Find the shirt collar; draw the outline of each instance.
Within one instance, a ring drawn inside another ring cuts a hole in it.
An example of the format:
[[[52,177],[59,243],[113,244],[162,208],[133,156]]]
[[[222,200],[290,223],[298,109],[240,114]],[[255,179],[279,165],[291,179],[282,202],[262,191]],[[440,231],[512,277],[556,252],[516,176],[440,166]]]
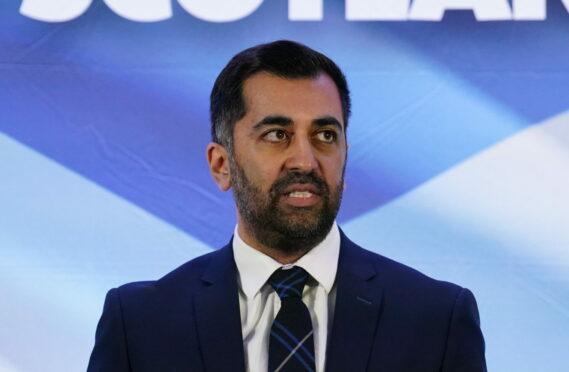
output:
[[[233,251],[236,264],[242,289],[247,298],[253,298],[267,281],[274,271],[284,266],[284,265],[245,243],[238,234],[238,230],[236,225],[233,241]],[[333,286],[337,270],[338,260],[340,248],[340,236],[337,224],[335,222],[325,239],[294,263],[294,265],[304,268],[325,290],[327,294],[330,292]]]

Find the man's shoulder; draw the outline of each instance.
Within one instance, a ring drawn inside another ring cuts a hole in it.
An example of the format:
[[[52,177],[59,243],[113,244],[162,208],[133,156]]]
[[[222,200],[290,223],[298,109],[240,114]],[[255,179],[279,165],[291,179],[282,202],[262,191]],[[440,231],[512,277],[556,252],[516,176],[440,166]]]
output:
[[[401,295],[406,294],[412,296],[416,295],[425,296],[446,297],[455,298],[465,289],[458,285],[450,282],[433,278],[412,267],[362,247],[351,241],[344,234],[343,242],[352,254],[359,256],[359,262],[364,263],[371,266],[375,274],[373,281],[387,291],[395,291]]]
[[[125,300],[134,299],[138,301],[143,301],[149,299],[159,300],[169,296],[174,296],[178,293],[183,292],[187,294],[191,294],[203,287],[203,280],[210,268],[212,261],[220,260],[221,257],[227,254],[226,250],[231,249],[227,246],[217,250],[197,257],[183,264],[157,280],[131,282],[119,286],[116,290],[120,297]]]

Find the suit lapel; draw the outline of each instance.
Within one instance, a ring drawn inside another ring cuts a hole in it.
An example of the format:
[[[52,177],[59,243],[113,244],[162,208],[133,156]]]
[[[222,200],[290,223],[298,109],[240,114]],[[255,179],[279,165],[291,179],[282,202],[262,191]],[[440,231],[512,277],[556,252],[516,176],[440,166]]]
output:
[[[233,258],[232,247],[231,243],[218,251],[213,258],[202,278],[204,288],[195,298],[196,323],[202,356],[207,371],[244,371],[244,356],[239,303],[235,264]]]
[[[366,252],[347,239],[345,235],[341,233],[341,245],[337,276],[337,290],[332,331],[328,341],[326,364],[326,372],[343,371],[366,371],[372,346],[379,318],[382,295],[382,289],[373,283],[373,279],[376,275],[376,270],[366,258]]]

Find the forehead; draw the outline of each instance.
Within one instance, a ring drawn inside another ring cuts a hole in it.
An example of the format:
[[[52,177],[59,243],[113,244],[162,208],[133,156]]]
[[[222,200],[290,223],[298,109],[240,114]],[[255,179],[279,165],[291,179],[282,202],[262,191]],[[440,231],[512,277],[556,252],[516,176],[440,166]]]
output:
[[[246,116],[253,120],[258,120],[269,115],[279,115],[289,117],[294,121],[313,120],[320,117],[331,116],[343,124],[342,107],[339,92],[333,80],[326,74],[322,73],[313,78],[286,79],[264,72],[253,75],[244,81],[243,90],[243,97],[246,109]]]

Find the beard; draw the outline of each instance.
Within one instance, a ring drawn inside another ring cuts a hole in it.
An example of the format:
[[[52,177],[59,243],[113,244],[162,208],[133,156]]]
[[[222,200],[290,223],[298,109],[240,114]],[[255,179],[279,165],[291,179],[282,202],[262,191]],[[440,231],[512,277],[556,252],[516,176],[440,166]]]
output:
[[[331,191],[323,179],[314,172],[304,173],[290,172],[279,179],[272,185],[267,193],[248,179],[243,168],[242,169],[234,158],[230,156],[231,177],[233,194],[239,214],[246,224],[245,228],[253,238],[266,247],[288,254],[303,252],[310,250],[324,239],[332,227],[340,206],[343,189],[343,169],[340,183]],[[307,207],[295,207],[288,205],[283,206],[279,203],[284,196],[284,189],[293,184],[313,184],[317,189],[321,200],[315,205]]]

